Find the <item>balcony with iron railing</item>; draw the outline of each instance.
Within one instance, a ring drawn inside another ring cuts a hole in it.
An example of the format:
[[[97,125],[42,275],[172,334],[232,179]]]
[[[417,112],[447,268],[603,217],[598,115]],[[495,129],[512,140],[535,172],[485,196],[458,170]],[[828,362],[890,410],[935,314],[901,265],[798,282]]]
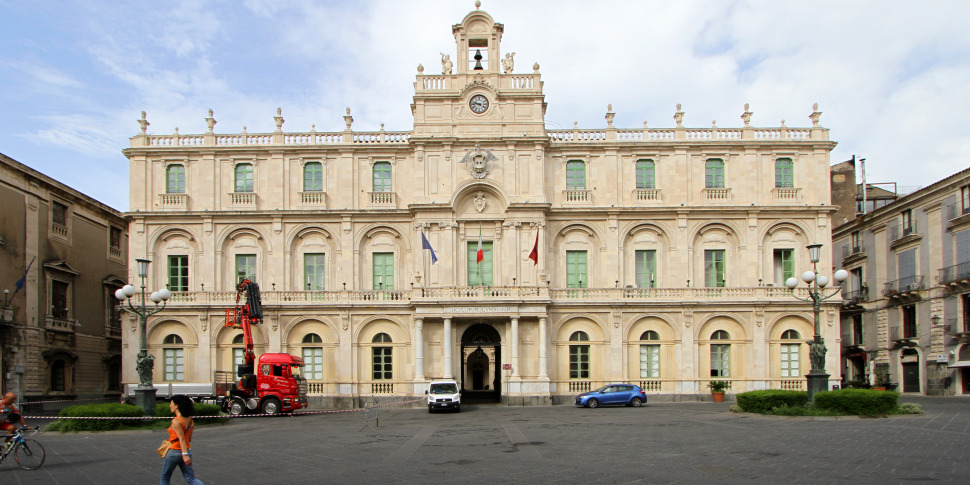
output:
[[[970,219],[970,206],[966,207],[962,207],[962,203],[951,203],[946,205],[944,209],[946,217],[946,220],[953,222],[962,222],[963,216],[968,216]],[[952,220],[960,218],[962,221],[954,221]]]
[[[970,283],[970,262],[965,262],[939,269],[937,282],[944,285],[950,285],[960,283]]]
[[[884,284],[883,292],[883,296],[892,298],[896,298],[906,294],[915,292],[924,289],[924,275],[915,275],[898,279],[898,280],[888,282]]]
[[[916,345],[919,338],[918,331],[918,325],[914,322],[904,324],[897,324],[889,328],[889,337],[891,341],[899,345],[908,346]]]
[[[843,260],[851,260],[860,258],[864,258],[866,255],[864,247],[860,246],[847,245],[842,247],[842,256]]]
[[[848,348],[861,347],[863,346],[863,335],[853,332],[842,334],[842,347]]]
[[[859,288],[853,290],[843,289],[842,296],[845,305],[855,305],[869,300],[869,290],[867,285],[863,285]]]
[[[893,247],[906,243],[914,239],[918,239],[920,235],[917,230],[917,220],[912,220],[908,226],[904,227],[897,223],[887,229],[888,237]]]

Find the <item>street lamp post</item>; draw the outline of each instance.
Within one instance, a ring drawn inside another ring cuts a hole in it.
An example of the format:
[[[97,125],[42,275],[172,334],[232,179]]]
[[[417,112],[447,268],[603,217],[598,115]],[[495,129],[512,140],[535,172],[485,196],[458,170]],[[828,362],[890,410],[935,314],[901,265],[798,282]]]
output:
[[[147,308],[145,280],[148,274],[148,266],[152,261],[145,259],[136,259],[139,277],[141,278],[141,302],[137,307],[132,304],[131,298],[137,294],[137,288],[129,283],[115,292],[115,297],[122,302],[121,308],[139,317],[140,347],[136,362],[136,367],[139,377],[139,384],[135,391],[136,404],[142,408],[146,416],[155,416],[155,400],[156,390],[152,382],[152,377],[154,362],[154,357],[148,353],[146,333],[147,317],[164,309],[167,300],[171,297],[171,293],[167,288],[152,293],[147,297],[155,304],[154,308]],[[123,305],[127,299],[128,307]]]
[[[825,372],[825,355],[827,351],[823,339],[820,334],[820,311],[822,301],[833,297],[840,293],[840,288],[836,288],[831,294],[825,295],[825,288],[829,282],[829,277],[817,273],[817,264],[820,259],[821,244],[812,244],[807,247],[813,267],[811,271],[804,272],[801,277],[808,286],[809,298],[803,298],[795,295],[794,291],[798,284],[798,280],[794,277],[787,279],[786,284],[795,298],[805,301],[811,301],[813,305],[814,317],[814,339],[807,341],[810,351],[811,371],[806,375],[808,392],[808,405],[814,404],[815,393],[827,390],[829,374]],[[837,270],[834,275],[834,279],[839,285],[848,278],[848,273],[844,270]]]

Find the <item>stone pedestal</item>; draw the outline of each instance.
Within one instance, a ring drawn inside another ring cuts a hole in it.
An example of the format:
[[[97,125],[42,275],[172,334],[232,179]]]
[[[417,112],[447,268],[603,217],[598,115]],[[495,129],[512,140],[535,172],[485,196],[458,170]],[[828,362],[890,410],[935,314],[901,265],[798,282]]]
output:
[[[153,388],[143,389],[138,387],[135,391],[135,404],[143,409],[145,416],[155,416],[156,396],[157,389]]]
[[[814,404],[814,397],[817,392],[826,391],[828,390],[828,383],[830,375],[826,373],[818,373],[816,374],[810,373],[806,375],[807,380],[808,398],[807,404],[811,406]]]

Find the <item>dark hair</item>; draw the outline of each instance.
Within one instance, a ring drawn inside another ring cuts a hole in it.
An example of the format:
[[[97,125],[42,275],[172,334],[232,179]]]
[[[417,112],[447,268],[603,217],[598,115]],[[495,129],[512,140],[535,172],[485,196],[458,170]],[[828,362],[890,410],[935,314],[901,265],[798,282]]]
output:
[[[183,417],[192,417],[194,414],[194,403],[191,398],[184,395],[174,395],[170,400],[176,404],[179,413]]]
[[[9,423],[15,423],[20,421],[21,420],[21,416],[17,413],[13,412],[7,414],[6,421]]]

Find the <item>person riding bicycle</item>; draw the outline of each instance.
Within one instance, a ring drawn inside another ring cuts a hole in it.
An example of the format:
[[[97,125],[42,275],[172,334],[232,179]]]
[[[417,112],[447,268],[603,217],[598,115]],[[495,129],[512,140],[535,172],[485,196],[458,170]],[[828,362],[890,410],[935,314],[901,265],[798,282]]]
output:
[[[4,443],[9,442],[10,438],[18,428],[17,423],[22,427],[26,426],[24,420],[16,406],[17,395],[12,392],[7,392],[0,402],[0,415],[2,415],[2,420],[0,420],[0,431],[5,432]]]

